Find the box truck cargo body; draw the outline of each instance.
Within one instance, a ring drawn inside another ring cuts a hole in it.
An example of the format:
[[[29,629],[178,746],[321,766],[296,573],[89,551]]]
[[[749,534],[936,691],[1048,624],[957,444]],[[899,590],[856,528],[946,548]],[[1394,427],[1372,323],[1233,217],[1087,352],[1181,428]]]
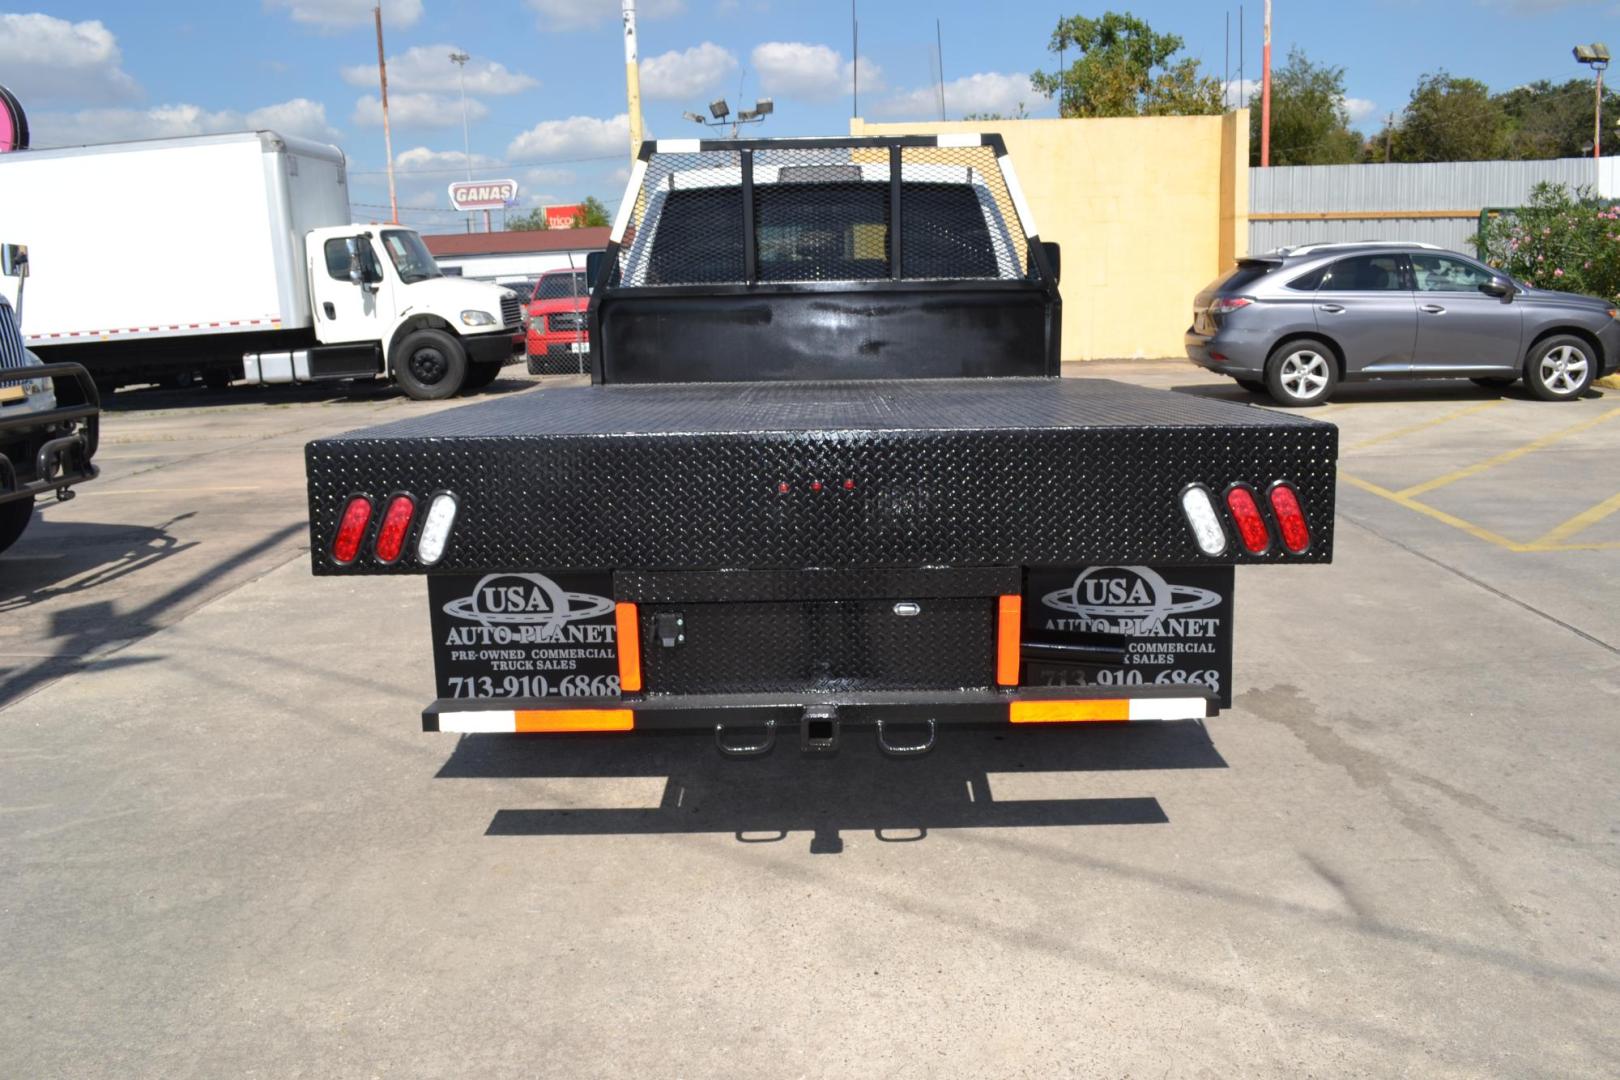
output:
[[[217,384],[240,377],[260,382],[395,375],[397,347],[416,330],[433,329],[449,335],[430,342],[443,356],[438,379],[400,379],[415,396],[445,396],[510,359],[519,318],[504,319],[503,289],[444,280],[430,262],[412,258],[420,238],[398,225],[351,225],[344,154],[336,147],[263,131],[97,145],[0,155],[0,232],[28,245],[34,270],[23,331],[28,344],[45,359],[79,360],[104,387],[197,374]],[[480,311],[476,324],[462,317]]]

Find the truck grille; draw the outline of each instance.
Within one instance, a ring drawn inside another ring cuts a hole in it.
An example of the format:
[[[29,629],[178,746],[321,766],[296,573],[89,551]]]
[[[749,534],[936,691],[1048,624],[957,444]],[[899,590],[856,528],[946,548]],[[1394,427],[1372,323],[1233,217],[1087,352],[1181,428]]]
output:
[[[575,332],[584,330],[584,313],[575,311],[554,313],[547,315],[548,326],[549,332]]]
[[[0,369],[16,369],[26,366],[26,357],[23,341],[11,306],[5,302],[0,302]]]
[[[521,301],[515,296],[507,295],[502,298],[501,305],[503,326],[509,327],[520,325],[521,321],[522,307]]]

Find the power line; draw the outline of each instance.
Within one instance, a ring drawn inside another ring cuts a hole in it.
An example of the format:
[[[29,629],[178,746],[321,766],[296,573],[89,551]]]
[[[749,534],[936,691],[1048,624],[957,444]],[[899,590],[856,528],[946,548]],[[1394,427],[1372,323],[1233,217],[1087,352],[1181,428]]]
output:
[[[516,167],[573,164],[613,160],[618,160],[619,154],[571,158],[497,161],[478,162],[479,168]],[[464,171],[464,166],[459,165],[452,167],[396,170],[401,175],[425,175],[443,173],[460,173]],[[382,175],[387,169],[358,170],[350,169],[348,175]]]

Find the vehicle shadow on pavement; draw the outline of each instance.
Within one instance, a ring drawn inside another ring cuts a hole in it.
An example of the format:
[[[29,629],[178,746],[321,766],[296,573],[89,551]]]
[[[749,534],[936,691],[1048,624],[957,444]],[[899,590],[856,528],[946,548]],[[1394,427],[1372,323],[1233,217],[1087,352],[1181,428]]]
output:
[[[271,406],[351,402],[361,403],[405,398],[403,390],[379,380],[360,380],[349,382],[322,382],[310,384],[259,386],[243,385],[214,390],[199,386],[175,389],[155,386],[129,387],[101,396],[103,413],[210,409],[250,406],[262,407]],[[537,384],[525,375],[521,366],[515,366],[485,387],[450,399],[457,402],[468,402],[520,392]]]
[[[1397,403],[1422,402],[1471,402],[1503,399],[1531,402],[1540,401],[1521,385],[1497,388],[1480,387],[1465,379],[1426,381],[1382,381],[1342,384],[1335,389],[1329,407],[1346,404],[1386,402]],[[1223,384],[1200,383],[1169,387],[1173,392],[1209,399],[1276,407],[1276,403],[1265,393],[1252,393],[1233,383]],[[1604,397],[1603,390],[1590,388],[1580,396],[1584,399]],[[1322,410],[1310,408],[1288,410],[1307,417]]]
[[[846,731],[835,757],[806,757],[784,744],[765,757],[737,760],[722,758],[705,736],[637,734],[633,745],[597,737],[464,735],[437,776],[442,779],[667,777],[658,807],[499,809],[486,831],[489,836],[552,836],[729,833],[744,843],[780,842],[793,833],[811,833],[811,853],[839,853],[844,832],[870,832],[887,843],[924,840],[933,829],[1058,827],[1169,823],[1160,802],[1150,795],[1133,797],[996,800],[991,775],[1179,769],[1219,769],[1228,767],[1199,722],[1186,722],[1055,731],[943,730],[936,749],[920,758],[885,758],[869,732]]]

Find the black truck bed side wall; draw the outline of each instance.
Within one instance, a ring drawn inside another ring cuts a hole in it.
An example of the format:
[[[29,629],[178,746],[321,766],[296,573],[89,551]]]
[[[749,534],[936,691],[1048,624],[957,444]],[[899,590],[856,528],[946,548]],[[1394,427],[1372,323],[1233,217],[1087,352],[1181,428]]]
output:
[[[891,286],[811,289],[707,287],[689,292],[674,288],[610,290],[598,307],[598,383],[814,379],[818,380],[1056,375],[1059,371],[1055,318],[1049,318],[1049,301],[1040,288],[1020,283],[922,282]]]

